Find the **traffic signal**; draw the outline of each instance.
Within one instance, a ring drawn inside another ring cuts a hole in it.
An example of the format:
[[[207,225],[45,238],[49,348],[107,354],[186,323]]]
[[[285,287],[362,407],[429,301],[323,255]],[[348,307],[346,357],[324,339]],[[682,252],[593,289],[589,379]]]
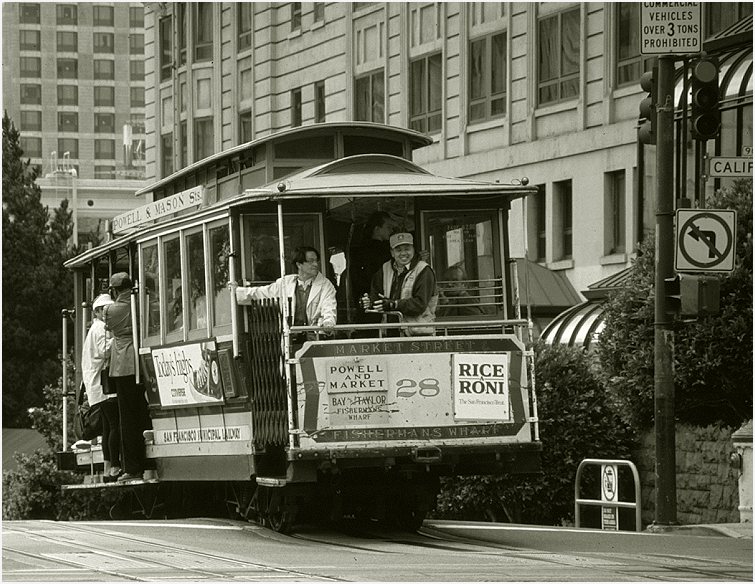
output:
[[[656,111],[657,87],[657,67],[653,67],[653,71],[648,71],[643,74],[640,79],[640,84],[643,90],[647,91],[648,95],[640,102],[640,124],[638,128],[638,138],[640,143],[652,145],[656,144],[656,122],[657,118]]]
[[[719,108],[719,68],[717,60],[707,57],[693,61],[691,67],[691,89],[692,111],[691,127],[693,139],[702,140],[714,139],[719,134],[721,123],[721,116]]]
[[[686,274],[678,274],[665,280],[666,312],[672,314],[683,317],[694,317],[719,314],[720,282],[718,278]]]

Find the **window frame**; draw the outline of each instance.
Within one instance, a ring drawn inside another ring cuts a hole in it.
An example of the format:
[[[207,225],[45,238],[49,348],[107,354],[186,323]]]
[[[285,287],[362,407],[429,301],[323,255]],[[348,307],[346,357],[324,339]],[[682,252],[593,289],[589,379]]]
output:
[[[144,60],[129,60],[129,77],[130,81],[137,81],[144,82],[145,71]]]
[[[237,51],[242,52],[251,48],[252,42],[252,36],[253,4],[249,2],[236,3],[237,18],[236,16],[237,26]]]
[[[108,85],[102,85],[96,84],[94,88],[93,94],[94,106],[99,107],[114,107],[115,103],[115,90],[114,86]],[[103,99],[99,94],[103,92],[108,92],[109,89],[108,99]]]
[[[194,161],[196,162],[204,159],[214,153],[214,119],[211,115],[206,117],[196,118],[193,120],[194,140]],[[200,127],[204,129],[209,128],[211,133],[204,137],[209,139],[210,153],[204,154],[203,144],[207,142],[207,140],[200,140]]]
[[[20,83],[20,89],[19,100],[20,104],[29,105],[41,105],[42,101],[42,85],[33,83]],[[28,99],[31,94],[32,99]],[[34,87],[34,90],[29,90]]]
[[[301,30],[302,24],[302,2],[290,2],[290,11],[291,33],[296,32]]]
[[[93,59],[93,80],[114,80],[115,62],[113,59]],[[104,73],[108,76],[103,76],[103,72],[101,70],[103,64],[109,64],[109,70]]]
[[[56,62],[56,71],[58,79],[78,79],[78,59],[74,58],[58,58]],[[71,62],[74,66],[72,75],[61,75],[61,65],[71,64]]]
[[[193,38],[194,42],[193,51],[193,58],[194,62],[204,62],[211,61],[213,57],[214,45],[214,16],[213,3],[209,2],[198,2],[191,5],[193,9]]]
[[[20,56],[20,62],[19,77],[27,79],[41,79],[41,57]],[[36,65],[31,68],[24,66],[33,63]]]
[[[605,255],[626,254],[626,194],[627,174],[625,169],[605,173],[604,218],[605,248]]]
[[[324,123],[326,120],[326,104],[325,81],[319,81],[314,83],[314,110],[315,108],[314,117],[314,123]]]
[[[444,64],[442,51],[437,51],[412,60],[409,64],[410,89],[409,94],[409,128],[428,134],[437,133],[442,130],[443,122],[443,94]],[[440,93],[439,108],[430,110],[432,98],[431,89],[433,85],[432,75],[433,67],[431,61],[436,59],[439,66],[438,90]],[[421,67],[420,76],[419,103],[417,102],[415,89],[415,67]],[[434,122],[431,128],[431,122],[437,119],[437,126]]]
[[[168,176],[174,172],[174,157],[173,136],[173,132],[168,132],[160,134],[160,164],[161,176],[164,177]]]
[[[57,115],[58,125],[58,132],[79,132],[79,116],[78,112],[63,111],[59,111]]]
[[[114,54],[115,50],[114,46],[115,36],[112,32],[93,31],[93,54]]]
[[[78,36],[77,32],[71,31],[64,31],[56,31],[56,50],[59,52],[78,52]],[[67,35],[72,35],[72,40],[67,44],[61,40],[61,37],[69,36]]]
[[[582,43],[577,42],[577,67],[575,72],[563,73],[564,43],[568,35],[564,35],[564,17],[576,15],[580,42],[582,34],[581,9],[579,5],[575,7],[570,7],[553,14],[549,14],[538,17],[537,21],[536,84],[536,102],[538,107],[545,107],[579,99],[581,90],[580,84],[581,74],[580,52]],[[556,23],[557,42],[554,47],[554,62],[550,63],[555,71],[552,76],[544,79],[544,58],[542,40],[547,35],[543,35],[543,24],[554,19]],[[556,88],[556,98],[547,100],[543,100],[543,91],[553,86]],[[575,94],[567,94],[563,88],[576,81],[577,88]]]
[[[39,3],[21,3],[19,6],[19,24],[40,24],[41,8]]]
[[[41,31],[39,30],[23,29],[19,31],[19,49],[22,51],[41,51]],[[31,37],[31,42],[26,38]]]
[[[115,139],[99,138],[95,138],[94,143],[94,160],[115,160],[117,154],[116,150]],[[108,148],[103,148],[106,144]]]
[[[39,110],[21,110],[20,113],[19,126],[19,130],[24,131],[41,131],[42,127],[42,112]]]
[[[23,152],[23,158],[42,158],[42,137],[26,136],[22,135],[19,139],[19,145]],[[30,144],[34,144],[34,148],[30,147]]]
[[[60,138],[60,136],[57,140],[57,151],[59,158],[63,158],[65,152],[69,152],[70,159],[78,159],[79,151],[79,140],[76,138]]]
[[[114,26],[114,6],[94,5],[92,8],[92,18],[93,26],[98,27],[110,27]]]
[[[291,90],[290,94],[291,122],[291,127],[300,127],[302,124],[302,88],[300,87]]]
[[[78,6],[74,4],[56,4],[56,25],[78,25]],[[72,16],[66,16],[64,12],[69,9],[72,13]]]
[[[615,34],[614,50],[615,60],[613,73],[616,87],[624,87],[638,84],[641,75],[652,67],[654,57],[650,55],[641,55],[640,50],[640,3],[628,2],[617,2],[614,8]],[[622,41],[625,35],[630,42],[627,50],[632,54],[622,57]],[[623,13],[624,9],[629,11],[628,22]]]
[[[165,81],[171,79],[174,67],[173,46],[173,19],[172,14],[159,19],[158,29],[159,39],[159,59],[160,81]]]
[[[65,106],[78,106],[78,85],[69,85],[59,84],[56,86],[57,98],[57,104]],[[68,91],[72,91],[73,97],[68,99],[65,95],[61,95],[62,91],[64,93]]]
[[[381,123],[385,123],[385,72],[384,67],[358,76],[354,77],[354,121],[364,121]],[[369,105],[366,112],[360,112],[360,107],[359,82],[368,81]],[[378,104],[374,98],[375,88],[375,80],[381,79],[382,91],[382,99],[379,105],[382,114],[379,119],[376,119],[376,108]]]
[[[94,133],[99,134],[115,134],[115,114],[110,112],[94,112]],[[108,121],[107,124],[100,123],[103,121]]]

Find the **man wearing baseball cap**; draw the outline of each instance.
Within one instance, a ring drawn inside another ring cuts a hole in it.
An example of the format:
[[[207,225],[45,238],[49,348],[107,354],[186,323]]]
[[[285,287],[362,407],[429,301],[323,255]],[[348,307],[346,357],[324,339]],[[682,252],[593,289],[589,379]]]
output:
[[[380,312],[401,312],[404,322],[415,323],[432,323],[435,319],[435,312],[438,301],[438,294],[435,275],[432,269],[427,263],[416,256],[412,233],[400,232],[392,235],[389,240],[392,259],[384,263],[381,269],[376,272],[372,279],[370,293],[362,296],[362,305],[364,309],[371,309]],[[403,333],[408,336],[427,335],[434,335],[434,327],[405,327]]]
[[[133,334],[131,308],[132,281],[127,273],[119,272],[111,276],[110,285],[114,299],[114,303],[104,308],[104,321],[107,328],[113,335],[109,373],[110,381],[114,386],[117,394],[120,418],[122,462],[124,472],[117,481],[141,479],[145,464],[145,447],[143,438],[144,420],[148,415],[144,392],[136,383],[135,354],[133,342]]]

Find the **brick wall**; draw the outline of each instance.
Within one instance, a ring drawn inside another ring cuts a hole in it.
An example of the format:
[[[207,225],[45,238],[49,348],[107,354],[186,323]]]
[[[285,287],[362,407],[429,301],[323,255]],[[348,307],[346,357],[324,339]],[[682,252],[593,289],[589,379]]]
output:
[[[729,455],[735,451],[731,438],[734,429],[714,426],[702,427],[676,425],[677,509],[677,522],[685,525],[739,522],[738,501],[738,472],[729,465]],[[633,459],[638,469],[642,486],[642,519],[644,525],[651,524],[655,517],[655,489],[654,485],[655,439],[652,429],[641,438],[638,451],[634,453]]]

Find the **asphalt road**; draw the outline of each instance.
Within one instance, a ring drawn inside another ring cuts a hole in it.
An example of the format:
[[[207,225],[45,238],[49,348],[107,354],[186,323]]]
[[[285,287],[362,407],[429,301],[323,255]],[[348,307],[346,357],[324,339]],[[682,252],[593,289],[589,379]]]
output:
[[[288,537],[242,521],[197,519],[154,521],[63,522],[35,521],[3,522],[3,581],[65,582],[69,581],[230,581],[449,581],[752,581],[752,539],[704,535],[634,533],[459,522],[430,521],[416,534],[399,533],[371,524],[345,523],[335,528],[309,526]]]

